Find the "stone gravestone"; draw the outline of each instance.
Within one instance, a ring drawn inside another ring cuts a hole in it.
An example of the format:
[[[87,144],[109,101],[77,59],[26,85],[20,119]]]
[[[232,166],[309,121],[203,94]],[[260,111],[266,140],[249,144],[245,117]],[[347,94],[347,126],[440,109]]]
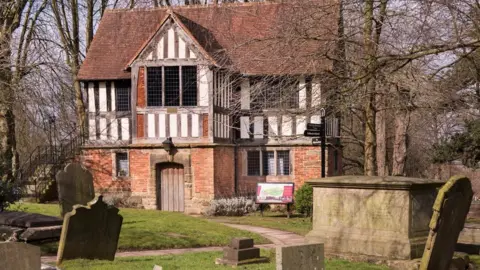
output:
[[[469,179],[463,176],[453,176],[439,191],[433,207],[433,214],[429,225],[430,230],[421,263],[420,269],[425,270],[444,270],[449,269],[459,235],[464,226],[465,221],[469,210],[473,195],[471,184]]]
[[[320,243],[316,244],[303,244],[287,246],[280,246],[276,248],[276,270],[294,270],[298,269],[307,270],[325,270],[324,259],[324,245]]]
[[[40,257],[41,255],[39,247],[24,243],[14,242],[0,242],[0,268],[4,270],[39,270],[41,267],[41,262]]]
[[[268,262],[268,258],[260,257],[260,249],[255,247],[253,239],[247,238],[232,238],[231,242],[229,246],[224,248],[224,254],[223,258],[216,258],[216,264],[228,265],[237,266],[245,264]]]
[[[56,177],[61,208],[62,216],[71,211],[74,205],[78,204],[85,205],[90,201],[94,199],[95,195],[94,193],[93,178],[92,174],[78,163],[71,163],[66,166],[64,170],[57,173]]]
[[[99,196],[96,200],[89,202],[87,206],[75,205],[72,211],[65,215],[57,255],[57,266],[63,259],[75,259],[80,258],[89,259],[114,260],[115,255],[117,248],[123,217],[118,214],[119,209],[108,205],[103,201],[103,197]]]

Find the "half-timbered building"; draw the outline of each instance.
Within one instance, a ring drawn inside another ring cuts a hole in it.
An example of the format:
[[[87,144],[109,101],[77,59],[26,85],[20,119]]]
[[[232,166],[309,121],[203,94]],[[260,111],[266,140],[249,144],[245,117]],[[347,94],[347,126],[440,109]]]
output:
[[[334,62],[327,55],[334,51],[338,12],[334,1],[311,1],[324,6],[314,9],[306,5],[292,4],[249,4],[122,10],[108,10],[104,15],[78,75],[87,96],[89,142],[83,148],[81,160],[94,173],[96,192],[119,193],[139,198],[145,208],[200,213],[211,199],[254,190],[258,181],[290,181],[299,186],[306,180],[320,175],[320,148],[303,136],[307,123],[320,123],[320,108],[325,107],[327,92],[333,89],[328,78]],[[327,175],[338,175],[341,170],[339,149],[330,145],[327,154]],[[338,135],[336,119],[330,119],[328,127],[329,135]]]

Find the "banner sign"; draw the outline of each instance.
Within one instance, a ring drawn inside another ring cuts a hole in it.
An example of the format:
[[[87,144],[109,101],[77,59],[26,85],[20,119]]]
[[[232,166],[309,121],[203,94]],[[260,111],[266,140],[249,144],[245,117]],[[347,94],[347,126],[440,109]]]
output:
[[[294,183],[288,182],[284,183],[257,183],[256,203],[263,204],[289,204],[293,203],[294,189]]]

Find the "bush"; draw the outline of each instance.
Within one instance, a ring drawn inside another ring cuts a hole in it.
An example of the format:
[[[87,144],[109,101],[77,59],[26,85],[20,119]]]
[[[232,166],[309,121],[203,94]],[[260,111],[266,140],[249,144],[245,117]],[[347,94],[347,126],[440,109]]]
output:
[[[234,197],[232,198],[225,198],[212,200],[209,207],[204,214],[208,216],[242,216],[248,213],[256,211],[256,205],[254,200],[250,198],[246,197]]]
[[[20,188],[16,185],[10,182],[6,181],[1,181],[0,179],[0,212],[1,212],[5,209],[11,204],[21,199],[21,192]]]
[[[305,215],[306,216],[311,216],[311,215],[313,211],[313,189],[310,185],[306,184],[304,184],[301,188],[296,191],[295,196],[295,207],[296,211]]]

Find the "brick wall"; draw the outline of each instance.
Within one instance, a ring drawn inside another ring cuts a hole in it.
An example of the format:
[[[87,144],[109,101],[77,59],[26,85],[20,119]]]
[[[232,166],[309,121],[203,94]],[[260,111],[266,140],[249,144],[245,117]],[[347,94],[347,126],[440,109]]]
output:
[[[138,114],[137,117],[137,124],[136,122],[137,130],[137,138],[143,138],[145,137],[144,126],[144,122],[145,118],[143,114]]]
[[[144,67],[140,67],[138,72],[137,89],[137,106],[141,108],[145,108],[146,106],[146,101],[145,92],[146,94],[145,87],[145,69]]]
[[[301,147],[296,147],[292,149],[294,158],[293,169],[293,173],[295,176],[294,182],[297,190],[304,182],[313,178],[319,178],[321,175],[321,154],[319,146],[303,146]],[[328,153],[325,154],[328,156]]]
[[[191,151],[191,168],[193,177],[194,197],[207,199],[209,198],[213,198],[214,194],[214,148],[193,148]]]
[[[130,172],[130,176],[132,184],[131,189],[133,194],[146,194],[148,191],[148,186],[151,178],[150,157],[150,153],[145,150],[129,150]]]
[[[234,147],[218,147],[214,149],[214,175],[215,197],[228,197],[233,195],[235,182],[234,177],[234,166],[235,168],[234,159]]]
[[[115,179],[113,170],[114,154],[111,150],[83,150],[81,159],[84,166],[89,169],[93,176],[94,180],[94,184],[95,192],[98,193],[102,192],[103,193],[108,190],[108,193],[130,192],[131,188],[131,181],[123,179]]]

